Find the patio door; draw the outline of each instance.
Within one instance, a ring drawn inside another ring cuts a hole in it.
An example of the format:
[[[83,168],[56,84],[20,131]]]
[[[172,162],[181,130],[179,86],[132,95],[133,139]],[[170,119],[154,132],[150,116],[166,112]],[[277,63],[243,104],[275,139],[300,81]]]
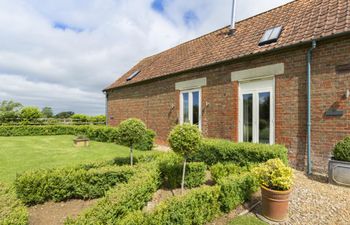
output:
[[[240,82],[239,105],[239,141],[244,142],[262,143],[269,144],[274,144],[274,82],[273,78],[268,80],[262,80],[246,82]]]

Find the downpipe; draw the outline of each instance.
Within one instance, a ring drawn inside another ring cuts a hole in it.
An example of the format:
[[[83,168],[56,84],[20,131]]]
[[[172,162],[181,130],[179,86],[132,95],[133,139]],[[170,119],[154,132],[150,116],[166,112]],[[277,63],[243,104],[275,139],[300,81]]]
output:
[[[311,77],[312,73],[311,71],[312,59],[312,55],[313,51],[316,47],[316,40],[312,40],[312,46],[307,52],[307,171],[308,175],[312,175],[312,169],[311,150],[311,87]]]

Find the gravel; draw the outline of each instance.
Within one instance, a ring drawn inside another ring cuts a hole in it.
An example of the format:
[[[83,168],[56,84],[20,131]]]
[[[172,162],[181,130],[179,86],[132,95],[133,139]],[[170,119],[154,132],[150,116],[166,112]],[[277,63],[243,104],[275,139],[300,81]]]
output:
[[[325,224],[330,225],[350,225],[350,188],[337,186],[310,179],[302,172],[298,171],[294,171],[295,177],[295,183],[293,191],[290,198],[289,220],[281,224],[286,225],[295,225],[299,224],[306,225],[321,225]],[[259,206],[254,209],[254,213],[259,213],[261,207]]]

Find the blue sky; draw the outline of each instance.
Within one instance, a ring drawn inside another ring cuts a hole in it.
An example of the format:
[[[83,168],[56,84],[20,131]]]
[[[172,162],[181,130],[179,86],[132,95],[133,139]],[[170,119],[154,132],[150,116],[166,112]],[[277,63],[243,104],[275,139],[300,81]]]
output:
[[[132,0],[59,0],[0,0],[0,101],[10,99],[19,101],[26,105],[35,105],[40,107],[49,106],[53,107],[55,112],[64,111],[72,111],[94,115],[104,113],[105,99],[101,90],[114,81],[142,58],[159,52],[191,39],[230,24],[231,6],[232,0]],[[240,20],[288,2],[291,0],[239,0],[237,4],[237,19]]]

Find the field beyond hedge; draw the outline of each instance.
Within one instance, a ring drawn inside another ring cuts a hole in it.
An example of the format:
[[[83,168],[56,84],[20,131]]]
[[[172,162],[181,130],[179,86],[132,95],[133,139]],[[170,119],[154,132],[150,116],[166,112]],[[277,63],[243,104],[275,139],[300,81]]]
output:
[[[17,173],[40,168],[54,168],[75,165],[91,161],[108,160],[118,157],[129,157],[129,148],[111,143],[105,143],[90,141],[90,146],[85,148],[77,148],[73,146],[73,140],[76,136],[43,136],[37,137],[0,137],[0,182],[11,183],[15,178]],[[144,154],[146,152],[135,151],[135,155]]]

